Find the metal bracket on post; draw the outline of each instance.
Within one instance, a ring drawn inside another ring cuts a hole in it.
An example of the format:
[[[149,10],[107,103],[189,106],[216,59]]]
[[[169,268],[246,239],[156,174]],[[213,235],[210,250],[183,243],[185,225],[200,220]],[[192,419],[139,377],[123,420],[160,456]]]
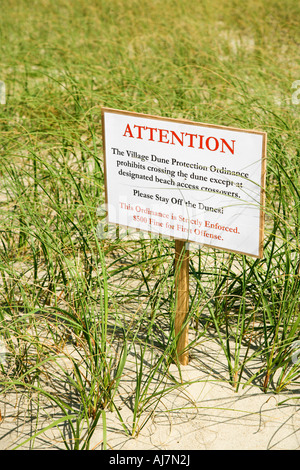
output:
[[[6,103],[6,90],[5,83],[2,81],[0,81],[0,104],[5,105]]]

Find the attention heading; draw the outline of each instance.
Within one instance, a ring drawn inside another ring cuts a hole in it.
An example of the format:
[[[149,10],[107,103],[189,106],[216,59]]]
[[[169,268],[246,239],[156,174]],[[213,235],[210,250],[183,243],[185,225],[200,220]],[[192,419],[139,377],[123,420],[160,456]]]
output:
[[[218,151],[221,153],[229,153],[234,155],[235,147],[235,140],[231,140],[229,144],[224,138],[217,138],[213,136],[206,137],[203,135],[184,132],[177,133],[172,130],[136,125],[131,126],[127,124],[124,132],[123,137],[136,138],[134,139],[145,140],[173,145],[179,145],[202,150],[208,150],[214,152]]]

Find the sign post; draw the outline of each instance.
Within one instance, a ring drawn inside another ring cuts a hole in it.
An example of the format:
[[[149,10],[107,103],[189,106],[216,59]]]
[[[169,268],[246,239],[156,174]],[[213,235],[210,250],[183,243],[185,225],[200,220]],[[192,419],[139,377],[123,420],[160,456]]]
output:
[[[188,329],[186,320],[188,311],[188,280],[189,252],[186,248],[186,243],[193,243],[259,258],[263,256],[264,213],[266,161],[266,142],[267,136],[265,132],[227,127],[148,115],[107,108],[102,108],[102,123],[104,154],[105,196],[108,224],[134,229],[138,232],[175,239],[175,269],[176,305],[175,334],[178,339],[177,351],[181,364],[187,364]]]

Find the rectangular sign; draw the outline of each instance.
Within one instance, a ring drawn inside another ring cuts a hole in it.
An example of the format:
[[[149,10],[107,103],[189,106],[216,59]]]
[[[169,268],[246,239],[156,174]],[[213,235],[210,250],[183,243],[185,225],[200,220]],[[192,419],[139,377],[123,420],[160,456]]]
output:
[[[107,222],[164,236],[261,258],[263,253],[264,200],[266,163],[266,133],[154,116],[106,108],[102,108],[102,114]]]

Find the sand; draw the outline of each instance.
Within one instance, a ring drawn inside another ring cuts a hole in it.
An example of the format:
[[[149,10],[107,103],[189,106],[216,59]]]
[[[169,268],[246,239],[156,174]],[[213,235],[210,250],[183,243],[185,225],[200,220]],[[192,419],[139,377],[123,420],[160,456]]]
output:
[[[182,379],[186,384],[167,393],[158,401],[154,399],[149,401],[149,409],[140,416],[135,437],[126,435],[116,412],[106,411],[107,437],[107,449],[123,451],[148,450],[294,450],[300,449],[300,390],[295,387],[279,394],[271,392],[265,393],[255,384],[240,388],[237,393],[226,381],[226,364],[221,350],[217,348],[215,341],[209,340],[194,348],[191,360],[188,365],[182,368]],[[0,404],[1,417],[0,432],[0,450],[12,449],[39,430],[46,427],[62,415],[45,401],[33,394],[30,399],[24,395],[13,392],[2,398]],[[132,399],[135,386],[135,358],[132,351],[129,356],[116,399],[119,411],[128,428],[132,430]],[[64,449],[61,432],[68,438],[68,426],[62,422],[58,427],[47,430],[36,437],[34,441],[34,449]],[[101,418],[91,441],[90,449],[103,450],[103,428]],[[170,372],[180,380],[178,368],[174,364],[170,366]],[[22,444],[21,449],[32,449],[33,442]],[[151,387],[163,387],[163,383],[153,383],[148,391],[151,397]],[[39,417],[37,426],[35,419],[38,413]]]

